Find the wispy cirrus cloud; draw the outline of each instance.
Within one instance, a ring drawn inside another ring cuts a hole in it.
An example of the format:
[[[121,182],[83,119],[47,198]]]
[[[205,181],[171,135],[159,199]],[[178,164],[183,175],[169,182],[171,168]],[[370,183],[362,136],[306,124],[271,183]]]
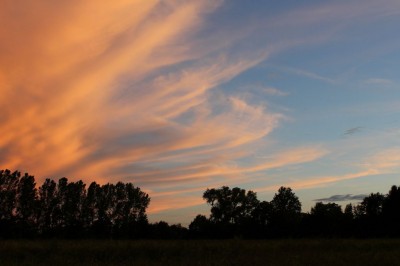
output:
[[[272,66],[279,70],[287,72],[300,76],[306,77],[311,79],[323,81],[329,83],[336,83],[336,80],[328,77],[326,77],[310,71],[302,69],[289,67],[276,66]]]
[[[364,81],[364,83],[374,85],[385,85],[383,86],[392,85],[393,83],[393,81],[389,79],[377,78],[369,78]]]
[[[341,175],[331,175],[306,178],[302,178],[301,180],[286,182],[280,184],[272,185],[259,189],[260,192],[267,191],[276,191],[281,185],[285,186],[290,187],[297,190],[304,189],[316,188],[331,185],[338,182],[354,179],[361,178],[373,175],[380,174],[375,170],[366,170],[353,173],[349,173]]]
[[[285,92],[276,88],[272,87],[266,87],[262,90],[265,92],[270,95],[275,96],[286,96],[290,94],[287,92]]]
[[[296,46],[329,40],[337,27],[327,25],[333,20],[357,16],[368,16],[373,12],[364,5],[355,12],[340,12],[348,8],[345,4],[296,10],[265,18],[261,16],[253,18],[244,28],[230,26],[229,20],[219,27],[207,24],[210,14],[217,12],[224,3],[220,1],[153,1],[117,0],[110,3],[95,1],[72,1],[42,2],[27,0],[23,4],[15,1],[0,2],[0,23],[7,26],[0,28],[0,110],[0,167],[28,171],[41,178],[67,176],[105,183],[120,180],[133,182],[153,194],[152,212],[180,208],[199,203],[201,199],[195,199],[187,193],[203,190],[205,186],[219,186],[231,183],[239,184],[251,180],[253,174],[290,165],[307,163],[318,160],[329,152],[325,149],[311,145],[275,151],[267,160],[259,159],[249,162],[255,153],[268,154],[267,137],[282,124],[285,114],[270,110],[267,103],[256,103],[228,90],[220,90],[219,86],[266,60],[269,54]],[[334,80],[308,71],[286,68],[296,74],[329,82]],[[261,89],[270,96],[291,96],[275,87],[265,86]],[[318,21],[327,26],[313,34],[309,33],[308,26]],[[253,47],[249,40],[256,40]],[[276,32],[288,32],[284,36]]]
[[[283,115],[269,111],[265,106],[251,104],[238,96],[215,92],[215,88],[265,59],[268,53],[263,49],[238,56],[225,49],[225,44],[199,42],[194,33],[202,27],[208,14],[216,10],[221,2],[206,3],[199,1],[170,1],[161,3],[157,1],[121,1],[111,5],[92,2],[76,3],[62,1],[57,4],[37,4],[30,0],[23,6],[16,3],[2,3],[0,23],[10,25],[1,30],[2,41],[0,58],[1,66],[1,103],[2,111],[0,128],[3,133],[0,142],[1,167],[29,171],[40,178],[66,176],[104,182],[123,180],[135,183],[155,193],[162,188],[174,187],[182,182],[204,183],[204,178],[224,177],[239,173],[233,166],[237,160],[248,156],[252,151],[250,146],[259,141],[277,127]],[[257,171],[254,165],[243,170],[248,172]],[[17,14],[25,15],[20,20],[14,19]],[[159,203],[168,199],[163,195]]]
[[[369,177],[395,173],[398,171],[400,163],[400,150],[397,148],[386,148],[388,149],[383,149],[373,155],[368,155],[364,158],[360,158],[360,160],[364,160],[364,164],[357,165],[358,171],[350,170],[347,173],[334,175],[325,175],[310,177],[306,177],[296,180],[287,181],[264,187],[258,189],[259,192],[272,191],[276,191],[281,186],[287,186],[299,190],[330,186],[331,185],[340,182]]]

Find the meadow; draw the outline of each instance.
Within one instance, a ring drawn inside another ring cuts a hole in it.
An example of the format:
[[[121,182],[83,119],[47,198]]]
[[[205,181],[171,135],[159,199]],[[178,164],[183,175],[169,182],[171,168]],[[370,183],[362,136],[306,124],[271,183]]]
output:
[[[36,240],[6,240],[0,241],[0,265],[151,265],[336,265],[400,265],[400,239],[295,239],[273,240],[251,240],[233,239],[231,240]]]

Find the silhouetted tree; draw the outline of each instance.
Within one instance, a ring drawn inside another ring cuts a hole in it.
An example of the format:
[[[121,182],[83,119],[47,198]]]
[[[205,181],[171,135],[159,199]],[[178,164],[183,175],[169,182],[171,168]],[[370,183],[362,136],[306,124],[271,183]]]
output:
[[[271,227],[275,234],[284,236],[288,236],[296,232],[296,231],[301,219],[301,204],[297,196],[293,193],[291,188],[280,187],[278,191],[274,196],[271,202],[270,202],[272,210],[271,215]]]
[[[343,219],[342,236],[348,237],[354,235],[353,229],[354,227],[354,216],[353,205],[350,203],[345,206],[345,207],[343,215]]]
[[[150,202],[150,196],[131,183],[106,184],[101,186],[95,182],[91,183],[87,190],[83,181],[69,182],[67,178],[60,178],[57,183],[49,178],[37,189],[34,177],[28,174],[22,176],[19,171],[0,170],[0,238],[41,236],[46,237],[90,237],[135,238],[141,237],[179,239],[190,237],[195,238],[215,238],[242,237],[259,238],[263,237],[312,236],[346,237],[351,236],[363,237],[400,236],[400,187],[392,186],[388,194],[372,193],[356,206],[349,204],[345,206],[344,213],[338,204],[317,202],[309,213],[301,213],[301,204],[298,198],[290,188],[281,187],[270,202],[258,200],[255,192],[237,188],[222,187],[217,189],[207,189],[202,196],[211,207],[210,219],[203,215],[196,216],[187,229],[178,224],[171,225],[162,221],[150,225],[147,219],[146,210]]]
[[[383,226],[382,212],[383,208],[383,204],[385,196],[379,193],[371,193],[370,195],[364,198],[362,202],[358,205],[354,207],[354,211],[357,235],[365,237],[370,236],[376,237],[382,235],[385,230]]]
[[[37,190],[35,186],[36,185],[34,177],[26,173],[25,175],[20,178],[17,188],[16,201],[16,216],[18,228],[18,232],[21,237],[29,237],[34,236],[36,232],[38,204],[37,195]]]
[[[393,185],[390,190],[383,202],[382,211],[387,215],[397,220],[400,216],[400,187]]]
[[[35,223],[35,213],[37,205],[37,190],[35,187],[36,184],[33,176],[26,174],[20,178],[17,189],[16,202],[17,202],[16,207],[16,215],[18,219],[23,220],[29,223]]]
[[[55,220],[54,214],[56,210],[58,204],[57,191],[57,186],[56,182],[50,179],[46,179],[43,184],[39,188],[39,208],[38,225],[40,233],[46,235],[53,233],[53,231],[57,224]]]
[[[12,174],[10,170],[0,170],[0,220],[4,221],[5,220],[12,220],[15,215],[14,215],[16,208],[16,198],[19,180],[20,176],[20,172],[15,171]]]
[[[382,212],[384,217],[384,221],[386,230],[393,236],[400,236],[400,187],[398,187],[394,185],[395,186],[392,186],[389,192],[385,198],[383,202],[382,208]]]
[[[16,219],[15,215],[16,209],[16,198],[19,180],[20,176],[20,172],[16,171],[12,173],[8,170],[0,170],[0,237],[6,237],[4,238],[14,237],[16,232]]]
[[[169,225],[167,222],[163,221],[160,221],[151,225],[151,234],[152,238],[161,239],[168,239],[171,237],[170,234]]]
[[[382,214],[383,204],[385,197],[385,196],[379,193],[371,193],[369,196],[364,198],[360,205],[360,210],[358,211],[361,211],[362,215],[365,215],[370,218],[376,218],[380,216]]]
[[[353,207],[354,206],[350,203],[346,205],[344,211],[344,215],[345,219],[353,220],[354,218]]]
[[[96,222],[99,220],[99,206],[98,199],[100,192],[101,194],[101,189],[100,185],[95,182],[92,182],[89,186],[87,190],[86,197],[83,204],[83,210],[82,208],[83,218],[83,224],[86,229],[90,229],[94,224]]]
[[[310,217],[311,226],[314,235],[320,235],[331,236],[340,235],[342,228],[344,217],[341,207],[335,203],[327,203],[325,204],[321,202],[317,202],[313,208],[311,208]]]
[[[210,221],[214,224],[213,227],[219,238],[223,238],[230,237],[234,235],[239,236],[243,236],[246,232],[247,227],[251,224],[253,212],[259,203],[256,194],[252,191],[245,192],[247,191],[236,187],[232,189],[228,187],[224,186],[218,189],[208,189],[204,192],[203,197],[207,203],[211,205],[211,210]]]
[[[138,188],[134,187],[132,183],[125,184],[121,182],[118,182],[115,187],[115,193],[114,206],[111,221],[114,227],[114,231],[119,235],[128,235],[132,237],[140,235],[140,231],[144,229],[143,227],[147,225],[147,217],[145,211],[149,204],[150,200],[149,196]]]
[[[231,189],[225,186],[218,189],[208,189],[204,192],[203,197],[207,203],[211,205],[211,214],[210,218],[212,221],[219,222],[227,224],[239,224],[247,218],[251,218],[252,213],[257,206],[259,202],[256,195],[253,191],[248,191],[246,194],[246,190],[235,187],[236,188]]]
[[[58,180],[58,183],[50,179],[46,179],[42,185],[37,189],[34,177],[27,174],[23,176],[17,171],[13,173],[8,170],[0,170],[0,237],[12,237],[16,236],[27,237],[37,234],[44,236],[73,237],[82,237],[86,236],[95,237],[144,237],[148,231],[148,222],[146,214],[146,210],[150,202],[150,197],[132,184],[119,182],[115,185],[109,184],[101,186],[93,182],[86,191],[86,186],[82,181],[70,182],[65,177]],[[182,226],[174,225],[171,229],[177,234],[182,231]]]
[[[265,226],[269,225],[271,218],[273,210],[273,207],[271,203],[266,201],[261,201],[253,211],[252,214],[253,219],[256,224],[261,226]]]
[[[70,182],[67,186],[66,195],[64,204],[65,220],[65,224],[69,237],[77,237],[82,234],[83,226],[83,218],[82,214],[83,210],[83,206],[86,195],[85,184],[80,180],[76,182]]]
[[[189,226],[189,230],[191,235],[191,237],[198,238],[211,238],[215,235],[214,228],[214,223],[211,222],[206,216],[198,214],[190,224]]]

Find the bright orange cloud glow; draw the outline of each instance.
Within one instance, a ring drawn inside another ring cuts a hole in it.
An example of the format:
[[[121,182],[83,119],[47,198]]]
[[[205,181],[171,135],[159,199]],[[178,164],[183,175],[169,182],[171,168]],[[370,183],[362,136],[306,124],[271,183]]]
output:
[[[23,4],[16,1],[1,1],[0,6],[0,92],[1,113],[0,118],[0,168],[16,169],[34,174],[39,185],[46,177],[56,178],[66,176],[72,180],[81,179],[87,182],[95,180],[101,183],[122,181],[131,182],[149,192],[152,199],[150,213],[203,204],[200,194],[208,187],[243,184],[254,178],[254,174],[291,165],[304,164],[318,160],[330,152],[318,144],[275,151],[267,159],[257,158],[254,154],[269,154],[269,144],[275,140],[270,135],[287,118],[283,112],[273,111],[267,102],[256,102],[242,94],[220,88],[240,74],[264,61],[272,50],[293,45],[291,40],[284,40],[272,48],[263,48],[233,53],[228,47],[232,40],[246,42],[246,34],[255,30],[250,26],[239,32],[202,32],[206,27],[208,15],[219,8],[223,1],[183,1],[179,0],[155,1],[116,0],[111,2],[89,1],[43,1],[26,0]],[[271,87],[263,88],[265,94],[284,97],[288,94]],[[333,179],[293,184],[300,187],[313,186]]]

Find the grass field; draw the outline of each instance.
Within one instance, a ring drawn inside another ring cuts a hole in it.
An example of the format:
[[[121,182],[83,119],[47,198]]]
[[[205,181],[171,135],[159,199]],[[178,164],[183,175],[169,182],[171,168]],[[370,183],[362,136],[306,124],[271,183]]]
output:
[[[189,241],[183,240],[151,240],[129,241],[95,240],[80,240],[74,241],[70,240],[10,241],[0,241],[0,265],[135,265],[336,265],[400,265],[400,240],[340,240],[336,239],[308,240],[193,240]]]

